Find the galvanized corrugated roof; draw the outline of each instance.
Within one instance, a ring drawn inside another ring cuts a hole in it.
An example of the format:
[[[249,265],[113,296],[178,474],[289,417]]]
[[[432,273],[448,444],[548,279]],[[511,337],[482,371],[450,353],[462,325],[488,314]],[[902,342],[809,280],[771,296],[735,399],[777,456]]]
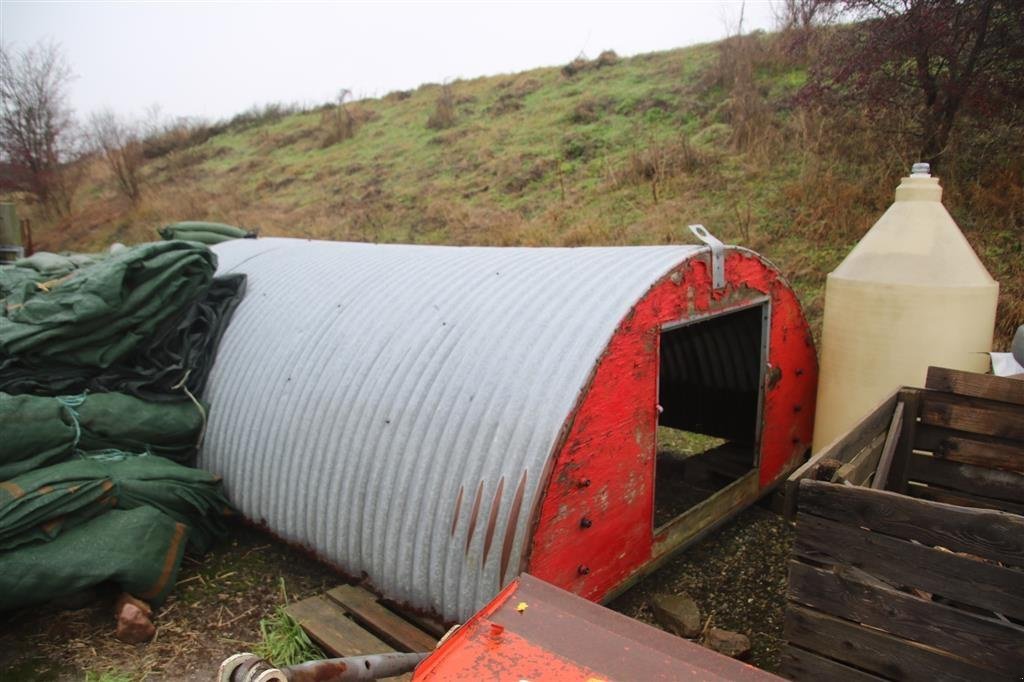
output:
[[[249,289],[222,341],[205,396],[213,408],[199,464],[223,476],[229,496],[248,518],[265,521],[276,534],[308,547],[353,575],[365,572],[385,596],[456,619],[468,617],[497,593],[501,579],[516,575],[545,470],[563,426],[617,325],[651,286],[678,263],[707,248],[694,246],[595,248],[504,248],[385,245],[281,239],[235,240],[216,246],[221,272],[245,272]]]

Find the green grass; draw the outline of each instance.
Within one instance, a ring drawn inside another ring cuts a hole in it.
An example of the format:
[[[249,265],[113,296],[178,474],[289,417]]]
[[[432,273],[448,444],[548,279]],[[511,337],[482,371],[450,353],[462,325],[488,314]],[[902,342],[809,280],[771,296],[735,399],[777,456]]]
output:
[[[254,653],[269,661],[274,665],[280,667],[326,658],[325,654],[313,643],[297,621],[284,610],[289,603],[283,579],[280,584],[282,604],[277,607],[272,615],[260,621],[261,640],[254,649]]]
[[[157,226],[182,219],[211,219],[260,229],[262,235],[387,242],[509,245],[618,245],[692,242],[685,225],[699,221],[724,241],[751,247],[772,260],[796,287],[814,328],[818,328],[824,279],[889,203],[911,153],[874,127],[825,118],[820,124],[792,104],[810,68],[779,48],[776,35],[752,38],[752,84],[759,109],[748,115],[756,129],[750,143],[738,144],[736,123],[744,114],[723,44],[709,44],[637,56],[568,77],[555,67],[450,83],[458,115],[452,128],[434,131],[426,126],[441,90],[438,84],[423,85],[402,98],[395,95],[347,104],[361,122],[352,138],[325,147],[321,111],[308,111],[217,134],[202,144],[150,161],[144,171],[144,200],[135,208],[119,197],[110,176],[97,164],[79,193],[75,217],[63,224],[33,215],[37,241],[45,249],[100,250],[115,237],[125,241],[149,240]],[[1024,317],[1024,281],[1019,206],[1024,197],[1017,158],[1008,152],[1005,158],[986,157],[982,166],[992,177],[956,176],[944,178],[946,203],[991,272],[1002,284],[1004,314],[999,339]],[[656,180],[636,171],[660,158]],[[677,154],[685,147],[696,155],[684,164]]]
[[[99,672],[90,671],[85,673],[85,682],[136,682],[136,678],[130,675],[122,673],[105,671]]]

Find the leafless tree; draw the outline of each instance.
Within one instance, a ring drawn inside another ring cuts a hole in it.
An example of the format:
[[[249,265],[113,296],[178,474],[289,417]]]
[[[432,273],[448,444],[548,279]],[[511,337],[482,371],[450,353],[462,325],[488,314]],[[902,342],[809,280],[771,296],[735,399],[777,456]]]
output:
[[[793,31],[803,33],[807,32],[818,26],[826,25],[834,22],[842,15],[841,7],[835,3],[827,0],[777,0],[771,4],[777,28],[785,32]]]
[[[140,173],[144,158],[142,141],[139,127],[120,118],[112,111],[108,109],[92,115],[89,122],[89,137],[95,149],[102,154],[122,193],[133,203],[137,203],[141,196]]]
[[[0,153],[10,168],[5,183],[9,189],[31,192],[46,210],[65,216],[70,212],[72,196],[78,173],[69,167],[76,153],[76,139],[72,114],[68,101],[67,89],[73,77],[71,69],[60,47],[53,43],[41,42],[18,53],[0,45]]]
[[[992,110],[1018,110],[1024,89],[1024,5],[1018,0],[830,0],[828,4],[863,22],[861,30],[845,32],[831,47],[827,59],[820,60],[812,71],[811,87],[838,99],[860,103],[877,112],[895,112],[915,123],[921,159],[937,164],[945,152],[957,123],[966,111],[983,120]]]

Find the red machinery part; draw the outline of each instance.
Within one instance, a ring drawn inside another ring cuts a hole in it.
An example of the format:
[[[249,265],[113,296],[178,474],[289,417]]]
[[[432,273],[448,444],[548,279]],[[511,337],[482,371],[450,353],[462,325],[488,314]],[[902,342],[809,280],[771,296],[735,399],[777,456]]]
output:
[[[594,682],[609,680],[717,680],[772,681],[780,678],[575,596],[525,573],[512,582],[489,604],[445,640],[435,652],[418,666],[412,678],[417,682],[440,680],[528,680],[532,682],[579,680]]]

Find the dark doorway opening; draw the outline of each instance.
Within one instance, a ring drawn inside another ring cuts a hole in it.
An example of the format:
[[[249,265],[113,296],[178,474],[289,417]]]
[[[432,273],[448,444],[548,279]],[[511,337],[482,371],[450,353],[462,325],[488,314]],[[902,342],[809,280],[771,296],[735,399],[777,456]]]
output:
[[[656,440],[655,505],[653,522],[655,529],[665,525],[756,469],[764,367],[766,362],[768,303],[763,302],[745,308],[664,327],[660,335],[659,393],[658,402],[660,410]]]

